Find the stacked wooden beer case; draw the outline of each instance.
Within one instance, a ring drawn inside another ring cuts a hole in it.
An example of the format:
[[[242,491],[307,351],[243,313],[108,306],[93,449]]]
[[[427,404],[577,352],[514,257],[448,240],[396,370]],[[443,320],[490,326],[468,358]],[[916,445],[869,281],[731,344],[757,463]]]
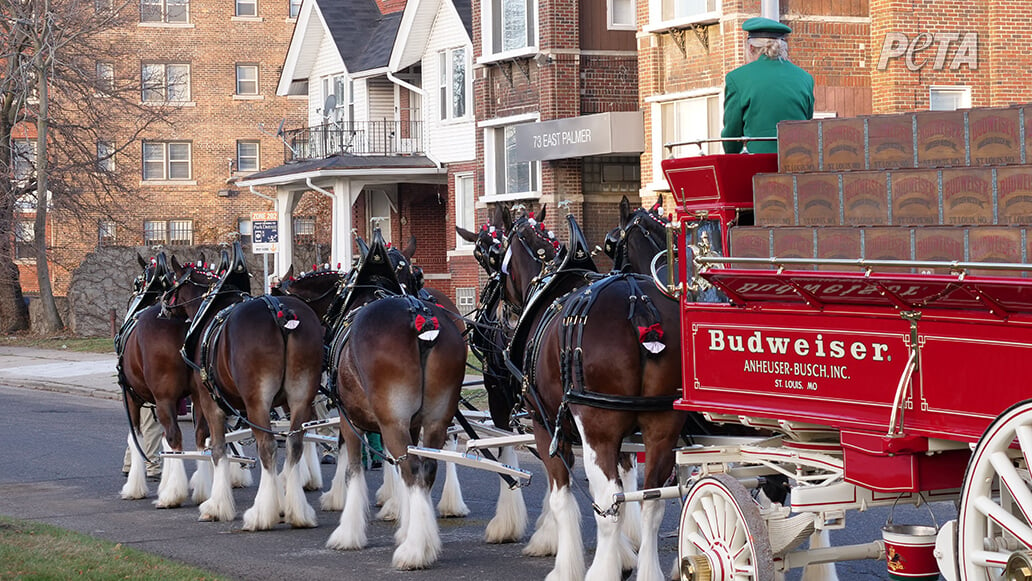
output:
[[[731,255],[747,257],[874,259],[1032,263],[1032,105],[1003,108],[985,108],[944,112],[925,112],[780,123],[779,128],[779,172],[753,176],[755,225],[731,230]]]

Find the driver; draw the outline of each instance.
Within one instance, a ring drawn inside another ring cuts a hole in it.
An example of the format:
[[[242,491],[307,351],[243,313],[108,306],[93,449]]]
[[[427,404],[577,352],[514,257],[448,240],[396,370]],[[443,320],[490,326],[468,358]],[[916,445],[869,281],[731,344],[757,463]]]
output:
[[[733,70],[726,75],[725,85],[724,126],[721,137],[776,137],[777,123],[784,120],[809,120],[813,117],[814,97],[814,79],[809,73],[789,61],[786,37],[792,30],[784,24],[767,18],[755,17],[745,21],[742,27],[748,34],[745,44],[745,56],[746,64]],[[756,141],[745,144],[750,153],[777,153],[777,144],[773,141]],[[741,153],[743,148],[743,142],[723,142],[724,153]]]

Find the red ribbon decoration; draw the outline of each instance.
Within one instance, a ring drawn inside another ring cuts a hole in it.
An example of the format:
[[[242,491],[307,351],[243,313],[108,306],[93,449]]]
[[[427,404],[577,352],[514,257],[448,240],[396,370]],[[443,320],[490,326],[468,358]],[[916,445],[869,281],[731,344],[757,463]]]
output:
[[[639,341],[643,343],[651,332],[655,334],[649,338],[655,341],[662,339],[664,333],[660,323],[656,323],[646,327],[638,327],[639,333]]]

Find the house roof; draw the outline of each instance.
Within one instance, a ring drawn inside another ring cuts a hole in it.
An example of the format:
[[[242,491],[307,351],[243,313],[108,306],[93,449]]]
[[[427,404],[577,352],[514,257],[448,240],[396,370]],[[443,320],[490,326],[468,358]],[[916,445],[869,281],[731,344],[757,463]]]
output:
[[[297,180],[316,175],[338,174],[343,175],[365,175],[411,173],[439,173],[443,170],[426,156],[378,156],[341,154],[328,157],[289,163],[251,174],[237,182],[240,186],[264,185]]]
[[[402,15],[401,11],[383,16],[374,0],[318,0],[320,11],[349,72],[353,74],[361,71],[384,67],[388,64],[391,49],[396,38]]]
[[[440,26],[442,13],[451,26],[454,18],[458,15],[458,22],[468,39],[472,39],[472,9],[471,0],[408,0],[400,25],[400,29],[389,63],[391,70],[396,71],[406,68],[420,61],[424,56],[433,27]]]
[[[470,38],[473,37],[472,14],[472,0],[451,0],[461,20],[466,31]]]

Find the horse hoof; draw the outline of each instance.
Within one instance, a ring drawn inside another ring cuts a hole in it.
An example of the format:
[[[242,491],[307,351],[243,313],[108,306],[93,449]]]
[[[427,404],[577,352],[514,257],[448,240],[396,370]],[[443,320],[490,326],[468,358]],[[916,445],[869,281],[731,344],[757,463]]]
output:
[[[217,522],[218,520],[214,515],[208,514],[201,514],[198,518],[198,522]]]

